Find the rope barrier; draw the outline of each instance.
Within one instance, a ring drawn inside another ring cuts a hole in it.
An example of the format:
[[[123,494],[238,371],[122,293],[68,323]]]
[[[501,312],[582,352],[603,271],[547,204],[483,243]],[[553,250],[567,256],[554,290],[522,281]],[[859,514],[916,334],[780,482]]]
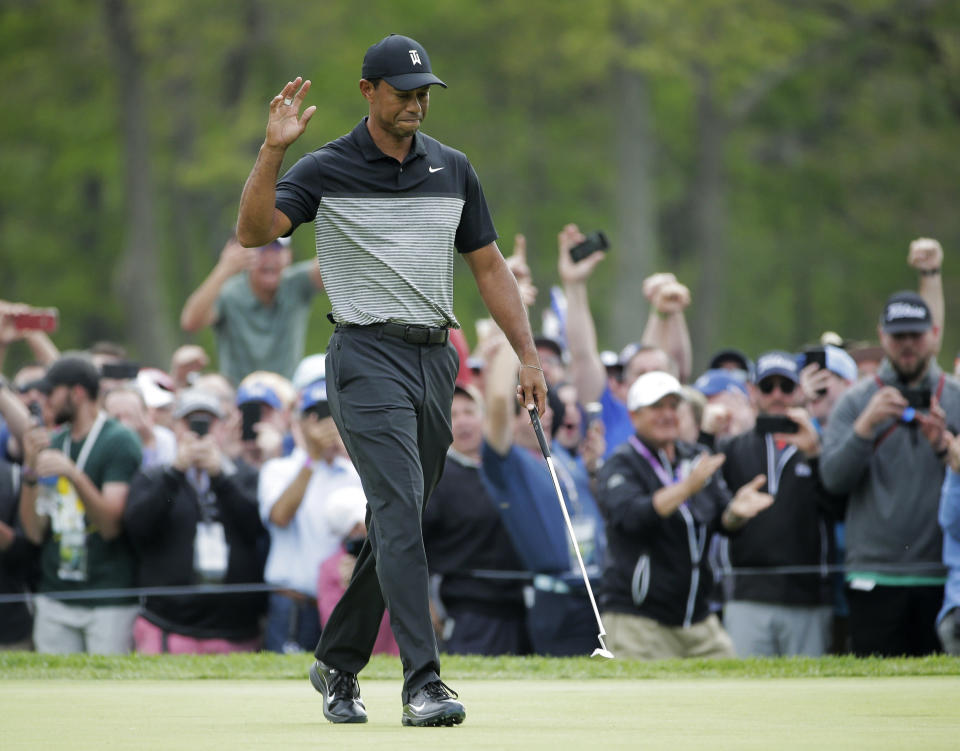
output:
[[[288,589],[277,585],[258,583],[240,584],[211,584],[79,590],[0,594],[0,605],[30,601],[38,594],[61,601],[120,599],[156,597],[195,596],[215,596],[237,594],[268,593]],[[734,568],[721,571],[724,576],[812,575],[845,574],[846,566],[839,564],[825,566],[809,565]],[[910,564],[876,564],[861,567],[871,573],[906,576],[945,577],[945,570],[942,564],[931,562]],[[490,580],[532,582],[536,574],[526,571],[485,570],[472,570],[447,574],[460,577]]]

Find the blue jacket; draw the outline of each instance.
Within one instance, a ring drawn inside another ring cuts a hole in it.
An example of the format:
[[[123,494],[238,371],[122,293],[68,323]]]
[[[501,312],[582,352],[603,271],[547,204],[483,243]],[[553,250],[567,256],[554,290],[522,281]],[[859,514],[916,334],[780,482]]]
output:
[[[948,468],[942,489],[939,510],[939,523],[943,531],[943,546],[942,550],[943,560],[948,569],[948,575],[945,587],[944,604],[937,618],[938,624],[949,611],[960,606],[960,474]]]

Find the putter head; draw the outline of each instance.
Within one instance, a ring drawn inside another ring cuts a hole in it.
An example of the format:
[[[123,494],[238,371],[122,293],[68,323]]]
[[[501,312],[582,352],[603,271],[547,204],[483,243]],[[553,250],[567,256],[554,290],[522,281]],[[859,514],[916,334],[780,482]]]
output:
[[[608,659],[613,659],[615,658],[613,653],[607,649],[603,639],[605,632],[601,631],[598,637],[601,647],[595,649],[591,655],[591,657],[599,656]]]

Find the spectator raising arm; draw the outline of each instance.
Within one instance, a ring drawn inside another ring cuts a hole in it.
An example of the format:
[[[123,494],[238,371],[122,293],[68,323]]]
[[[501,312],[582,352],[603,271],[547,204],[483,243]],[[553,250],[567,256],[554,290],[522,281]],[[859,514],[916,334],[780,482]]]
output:
[[[231,238],[221,252],[218,263],[197,289],[189,296],[181,312],[180,323],[183,331],[194,332],[211,325],[216,322],[216,302],[224,283],[234,275],[250,268],[256,260],[256,250],[243,247],[235,238]]]
[[[558,272],[564,287],[567,304],[567,341],[570,358],[569,371],[581,402],[586,403],[598,401],[605,389],[607,382],[606,370],[600,358],[594,321],[590,310],[587,292],[587,281],[595,269],[605,257],[605,253],[594,253],[575,263],[570,256],[570,249],[586,239],[575,224],[567,224],[558,235]]]
[[[516,403],[517,396],[515,387],[518,361],[500,330],[496,329],[483,344],[483,355],[485,363],[486,407],[484,418],[484,438],[497,454],[505,456],[513,445]]]
[[[684,312],[691,300],[689,289],[677,281],[675,275],[668,273],[659,273],[646,278],[643,283],[643,292],[650,304],[650,314],[642,336],[641,344],[658,348],[667,353],[678,366],[678,379],[683,383],[689,380],[692,369],[692,346]]]
[[[927,238],[918,238],[909,245],[908,263],[919,273],[919,293],[925,300],[931,311],[936,342],[935,354],[939,354],[942,343],[943,331],[945,320],[945,305],[941,271],[943,259],[943,250],[938,240]]]

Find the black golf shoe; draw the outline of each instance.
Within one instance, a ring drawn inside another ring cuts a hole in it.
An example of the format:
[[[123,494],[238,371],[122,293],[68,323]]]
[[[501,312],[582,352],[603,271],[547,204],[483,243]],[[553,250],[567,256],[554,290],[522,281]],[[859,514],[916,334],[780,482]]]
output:
[[[359,687],[356,674],[338,670],[327,666],[318,660],[310,668],[309,674],[312,685],[323,697],[323,714],[332,723],[364,723],[368,720],[365,707],[359,695]]]
[[[465,718],[465,708],[457,699],[458,695],[441,681],[437,680],[427,684],[410,696],[408,702],[403,706],[402,725],[427,727],[442,726],[452,726],[462,723]]]

